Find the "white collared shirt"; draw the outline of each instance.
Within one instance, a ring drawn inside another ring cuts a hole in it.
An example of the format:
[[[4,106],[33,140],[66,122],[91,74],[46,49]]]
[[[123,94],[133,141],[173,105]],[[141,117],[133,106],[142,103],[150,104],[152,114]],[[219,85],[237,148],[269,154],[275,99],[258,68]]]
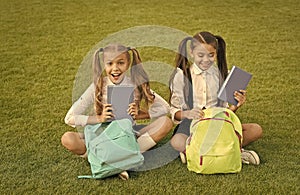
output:
[[[83,126],[87,125],[88,117],[92,115],[95,115],[94,111],[95,85],[92,83],[76,102],[74,103],[67,113],[65,117],[65,123],[73,127],[79,126]],[[148,110],[150,117],[150,118],[154,118],[168,114],[170,108],[168,103],[160,96],[153,91],[151,89],[151,91],[155,96],[154,102],[150,105],[149,106],[149,110]],[[107,103],[107,88],[106,86],[110,85],[114,85],[109,79],[108,77],[104,77],[103,82],[103,95],[102,99],[103,103]],[[119,85],[133,85],[133,84],[130,78],[126,76],[123,80]],[[75,125],[72,125],[71,122],[73,120],[75,121]]]
[[[193,87],[193,108],[197,108],[202,109],[204,106],[205,108],[216,107],[218,104],[218,100],[217,96],[220,85],[220,76],[219,71],[216,65],[211,66],[208,70],[204,71],[199,68],[195,63],[190,68],[191,75]],[[188,106],[185,102],[184,95],[184,78],[183,71],[179,68],[177,68],[177,71],[174,77],[173,84],[172,82],[170,88],[172,92],[171,101],[171,108],[170,110],[173,121],[177,123],[181,122],[174,119],[175,114],[177,111],[184,110],[188,108]]]

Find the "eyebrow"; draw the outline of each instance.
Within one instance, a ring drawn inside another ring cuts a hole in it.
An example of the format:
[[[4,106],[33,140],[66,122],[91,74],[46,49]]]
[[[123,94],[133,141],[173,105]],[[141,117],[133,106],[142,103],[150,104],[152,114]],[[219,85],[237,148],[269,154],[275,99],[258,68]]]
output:
[[[127,60],[122,58],[120,59],[107,60],[105,63],[112,63],[113,61],[120,62],[125,61]]]
[[[198,52],[197,54],[199,55],[200,54],[215,54],[217,52]]]

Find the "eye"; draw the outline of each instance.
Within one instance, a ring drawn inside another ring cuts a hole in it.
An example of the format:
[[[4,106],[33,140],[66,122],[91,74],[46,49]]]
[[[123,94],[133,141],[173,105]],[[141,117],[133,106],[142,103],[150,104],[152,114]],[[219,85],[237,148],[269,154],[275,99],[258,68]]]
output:
[[[210,57],[214,57],[216,55],[214,53],[210,53],[209,56]]]
[[[106,62],[107,67],[108,66],[110,66],[114,63],[110,62]]]

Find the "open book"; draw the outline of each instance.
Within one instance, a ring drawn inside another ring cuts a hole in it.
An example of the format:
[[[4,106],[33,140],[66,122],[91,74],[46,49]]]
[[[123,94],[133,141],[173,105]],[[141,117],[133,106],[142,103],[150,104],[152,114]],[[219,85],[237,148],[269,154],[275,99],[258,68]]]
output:
[[[231,104],[236,105],[238,104],[237,100],[234,99],[234,92],[237,91],[241,90],[245,90],[253,75],[241,69],[234,65],[229,74],[225,80],[218,94],[218,98],[223,101],[227,102]]]
[[[133,120],[132,116],[127,113],[128,107],[130,103],[133,103],[134,99],[134,86],[128,85],[108,85],[107,88],[107,102],[108,104],[112,104],[113,112],[113,113],[115,116],[114,120],[115,119],[120,119],[127,118],[133,121]]]

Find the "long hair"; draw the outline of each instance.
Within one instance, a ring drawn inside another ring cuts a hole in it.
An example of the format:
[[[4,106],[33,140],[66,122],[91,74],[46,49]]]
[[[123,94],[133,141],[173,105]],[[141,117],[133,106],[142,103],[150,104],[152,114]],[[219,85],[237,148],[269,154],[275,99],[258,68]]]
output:
[[[187,44],[188,41],[191,41],[190,45],[190,49],[193,50],[199,43],[208,44],[212,46],[216,50],[217,54],[217,62],[218,68],[220,72],[220,81],[223,82],[228,74],[228,70],[226,56],[226,44],[224,40],[221,36],[215,35],[209,32],[204,31],[196,34],[192,37],[187,37],[182,40],[179,45],[175,60],[175,65],[176,67],[170,78],[169,86],[172,86],[173,80],[175,75],[177,71],[176,69],[179,68],[183,71],[184,79],[184,95],[185,101],[190,108],[192,107],[192,84],[191,86],[192,80],[190,70],[191,64],[188,59]],[[171,90],[171,94],[172,93],[173,90]]]
[[[131,78],[132,82],[136,85],[135,94],[136,98],[135,101],[139,106],[139,102],[144,98],[146,103],[154,101],[154,96],[150,90],[149,79],[147,74],[143,68],[140,56],[137,50],[133,48],[126,47],[122,45],[118,44],[111,44],[103,48],[101,48],[94,53],[93,66],[93,80],[95,87],[95,101],[94,105],[96,114],[101,116],[103,109],[103,79],[105,74],[101,67],[100,62],[103,62],[104,53],[108,52],[112,52],[125,53],[129,63],[131,64],[130,67]],[[130,55],[129,51],[132,51],[132,61]]]
[[[216,48],[217,58],[217,62],[218,68],[222,77],[221,79],[223,80],[227,77],[228,73],[228,70],[226,56],[226,44],[224,40],[221,36],[215,35],[212,34],[212,33],[204,31],[205,32],[201,32],[194,35],[193,38],[191,45],[191,49],[193,50],[197,43],[202,43],[211,45],[215,50]]]

